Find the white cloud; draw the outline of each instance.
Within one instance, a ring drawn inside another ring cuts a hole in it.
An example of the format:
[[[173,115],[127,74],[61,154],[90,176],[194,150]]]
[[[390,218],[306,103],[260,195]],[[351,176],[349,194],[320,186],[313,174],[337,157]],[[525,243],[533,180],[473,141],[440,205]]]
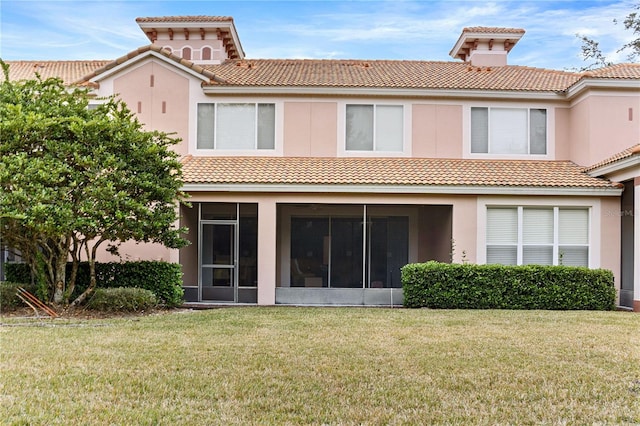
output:
[[[613,18],[621,20],[630,12],[637,0],[535,1],[416,0],[412,1],[340,1],[318,2],[291,1],[278,3],[238,1],[129,1],[111,2],[29,1],[23,2],[2,0],[2,54],[13,59],[104,59],[115,58],[149,42],[136,24],[135,17],[146,16],[210,14],[230,15],[234,17],[247,57],[281,58],[369,58],[450,60],[448,53],[464,26],[503,26],[524,28],[527,32],[522,40],[510,54],[510,63],[554,68],[581,67],[580,42],[574,34],[583,34],[597,39],[604,51],[613,58],[621,57],[614,52],[631,38],[621,24],[613,25]]]

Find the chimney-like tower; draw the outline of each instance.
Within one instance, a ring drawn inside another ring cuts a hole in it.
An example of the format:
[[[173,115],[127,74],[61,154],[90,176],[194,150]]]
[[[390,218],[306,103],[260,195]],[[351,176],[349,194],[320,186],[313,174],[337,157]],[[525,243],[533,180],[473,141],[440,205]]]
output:
[[[222,16],[169,16],[165,17],[151,17],[137,18],[136,21],[152,43],[170,51],[180,57],[201,65],[212,64],[218,64],[228,59],[244,59],[244,53],[239,40],[232,17]]]
[[[450,53],[453,58],[459,58],[466,62],[470,62],[473,66],[502,66],[507,65],[507,56],[510,51],[525,33],[525,29],[492,27],[469,27],[463,29],[462,33]]]

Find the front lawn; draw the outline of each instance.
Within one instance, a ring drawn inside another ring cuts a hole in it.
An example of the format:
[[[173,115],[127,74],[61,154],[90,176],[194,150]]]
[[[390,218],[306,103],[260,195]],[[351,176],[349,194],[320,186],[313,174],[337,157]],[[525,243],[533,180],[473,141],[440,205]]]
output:
[[[640,315],[622,312],[492,311],[466,311],[347,308],[262,308],[256,307],[177,312],[143,317],[84,320],[78,319],[32,320],[5,317],[0,320],[0,422],[7,424],[168,424],[545,424],[640,423]]]

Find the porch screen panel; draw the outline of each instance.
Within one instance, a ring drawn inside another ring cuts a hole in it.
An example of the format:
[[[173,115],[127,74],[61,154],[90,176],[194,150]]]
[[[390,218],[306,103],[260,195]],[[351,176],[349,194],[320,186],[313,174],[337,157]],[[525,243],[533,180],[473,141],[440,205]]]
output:
[[[528,118],[526,109],[492,108],[490,116],[489,138],[490,140],[490,152],[496,154],[528,154]]]
[[[374,110],[373,105],[346,105],[346,150],[358,150],[373,151],[373,140],[374,136],[373,129],[373,114]]]
[[[408,263],[408,217],[389,217],[387,218],[372,218],[369,235],[370,243],[370,253],[368,269],[371,275],[369,279],[369,287],[374,288],[401,288],[400,269]]]
[[[295,287],[315,287],[327,285],[328,255],[329,219],[325,217],[296,217],[291,219],[291,247],[290,270],[290,286]]]
[[[471,153],[488,153],[488,147],[489,143],[488,134],[488,108],[474,107],[471,110]]]
[[[376,150],[381,151],[403,151],[403,106],[382,105],[376,106],[376,131],[375,138]]]
[[[258,242],[258,227],[257,204],[251,203],[244,203],[239,206],[240,210],[239,227],[238,233],[239,245],[238,249],[239,253],[238,266],[238,285],[241,287],[257,287],[257,281]]]
[[[589,211],[586,209],[559,209],[559,263],[568,266],[589,266]]]
[[[215,119],[215,104],[199,103],[197,109],[197,149],[214,149]]]
[[[489,208],[487,211],[487,264],[498,264],[513,265],[517,264],[518,221],[517,208]]]
[[[216,138],[216,149],[246,150],[255,148],[256,130],[256,117],[254,104],[226,104],[222,103],[218,104]]]
[[[554,221],[553,209],[543,209],[525,208],[523,211],[523,264],[528,264],[553,265]]]
[[[363,235],[362,218],[331,218],[331,225],[330,276],[330,287],[353,288],[363,288]]]

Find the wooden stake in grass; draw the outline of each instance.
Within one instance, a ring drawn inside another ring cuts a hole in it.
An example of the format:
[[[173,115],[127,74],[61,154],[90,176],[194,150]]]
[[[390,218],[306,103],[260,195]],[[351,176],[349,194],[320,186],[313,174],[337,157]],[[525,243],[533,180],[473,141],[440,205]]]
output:
[[[41,301],[35,296],[22,287],[18,287],[17,292],[17,297],[21,299],[25,303],[35,312],[36,316],[39,316],[38,309],[44,311],[49,317],[54,318],[58,317],[57,313]]]

